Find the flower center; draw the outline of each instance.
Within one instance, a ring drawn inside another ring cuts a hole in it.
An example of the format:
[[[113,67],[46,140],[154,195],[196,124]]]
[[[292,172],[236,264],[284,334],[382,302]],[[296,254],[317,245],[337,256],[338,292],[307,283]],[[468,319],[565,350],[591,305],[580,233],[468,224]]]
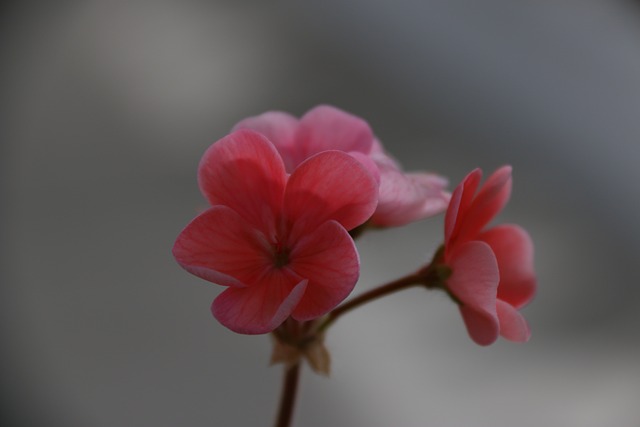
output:
[[[290,261],[289,256],[290,251],[282,243],[278,242],[274,245],[273,260],[276,268],[281,268],[289,264]]]

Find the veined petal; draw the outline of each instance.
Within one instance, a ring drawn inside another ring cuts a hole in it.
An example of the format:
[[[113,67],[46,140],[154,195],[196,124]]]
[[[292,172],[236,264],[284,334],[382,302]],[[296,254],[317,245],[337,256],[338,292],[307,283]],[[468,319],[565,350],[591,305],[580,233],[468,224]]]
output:
[[[298,236],[309,233],[326,221],[335,220],[348,230],[365,222],[374,212],[378,198],[378,186],[374,178],[361,163],[348,154],[338,151],[327,151],[311,157],[301,164],[290,176],[285,192],[285,214],[294,228],[293,235]]]
[[[282,200],[286,183],[286,172],[281,158],[274,146],[262,135],[250,130],[243,129],[234,132],[215,143],[206,151],[199,165],[198,178],[200,189],[212,205],[224,205],[231,208],[252,225],[268,234],[274,234],[275,222],[281,210]]]
[[[445,215],[445,224],[444,241],[447,252],[453,251],[453,238],[456,225],[463,193],[463,185],[458,185],[454,190],[451,196]]]
[[[179,235],[173,247],[173,254],[177,262],[186,270],[199,277],[223,286],[245,287],[251,285],[257,277],[261,277],[270,266],[272,261],[269,257],[267,242],[263,234],[252,227],[230,208],[223,206],[214,206],[192,220]]]
[[[260,285],[244,288],[228,288],[215,299],[211,307],[214,317],[225,326],[235,332],[246,334],[261,334],[271,332],[286,320],[304,295],[308,280],[302,280],[296,283],[296,278],[292,275],[287,276],[281,271],[274,271],[272,277],[266,277]]]
[[[373,161],[371,157],[367,155],[360,152],[352,151],[347,153],[360,162],[371,174],[379,186],[381,177],[380,176],[380,171],[378,165]]]
[[[296,244],[290,255],[291,262],[290,266],[299,276],[307,278],[309,282],[304,296],[293,312],[293,318],[302,321],[314,319],[327,313],[336,306],[350,294],[359,277],[359,258],[354,242],[345,229],[335,221],[328,221],[309,234],[303,236]]]
[[[460,232],[460,228],[464,220],[465,212],[469,209],[482,176],[482,171],[479,169],[473,169],[455,189],[451,197],[445,216],[445,245],[448,252],[454,249],[455,243]]]
[[[463,194],[461,198],[460,207],[460,215],[465,214],[472,204],[474,200],[475,195],[480,183],[482,176],[482,171],[478,168],[476,168],[467,175],[461,184],[463,187]]]
[[[498,337],[499,331],[499,325],[496,310],[496,300],[498,283],[500,278],[496,259],[490,247],[485,242],[471,241],[460,245],[445,261],[452,270],[452,274],[447,281],[448,290],[461,302],[461,313],[468,331],[472,339],[480,345],[488,345]]]
[[[518,312],[516,308],[504,301],[498,299],[497,304],[497,313],[500,325],[500,335],[508,340],[518,342],[525,342],[529,340],[530,336],[530,329],[527,322],[522,315]]]
[[[497,318],[484,312],[477,311],[471,307],[467,306],[460,306],[459,309],[466,327],[469,335],[474,342],[479,345],[486,346],[495,342],[499,335],[499,324]]]
[[[404,174],[409,177],[413,181],[425,187],[433,189],[444,190],[449,184],[449,180],[443,176],[430,172],[409,172]]]
[[[533,244],[529,235],[524,229],[516,225],[506,224],[494,227],[480,234],[477,238],[490,245],[496,257],[500,273],[500,283],[498,289],[498,298],[507,302],[516,308],[522,307],[532,299],[536,291],[536,278],[534,270],[534,251]]]
[[[244,119],[235,125],[231,131],[235,131],[241,129],[251,129],[265,136],[276,148],[283,158],[287,171],[291,172],[298,164],[294,164],[295,136],[299,120],[295,117],[287,113],[278,111],[270,111],[262,114]]]
[[[469,207],[464,213],[464,218],[460,225],[460,235],[473,239],[504,207],[508,201],[511,193],[512,182],[511,173],[512,169],[511,166],[503,166],[494,172],[483,185],[479,192]]]
[[[296,140],[299,150],[300,162],[306,158],[326,150],[337,150],[346,152],[355,151],[369,154],[372,148],[374,136],[367,122],[358,117],[331,106],[323,105],[310,109],[300,120]]]
[[[444,191],[447,180],[437,175],[426,173],[404,173],[395,167],[380,165],[381,171],[381,178],[378,207],[370,221],[379,226],[401,226],[417,220],[432,216],[444,211],[448,206],[450,195]]]

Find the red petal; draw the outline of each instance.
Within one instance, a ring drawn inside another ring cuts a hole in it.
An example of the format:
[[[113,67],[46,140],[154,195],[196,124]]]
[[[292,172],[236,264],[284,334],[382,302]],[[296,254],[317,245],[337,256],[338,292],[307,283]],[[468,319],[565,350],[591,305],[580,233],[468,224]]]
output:
[[[287,276],[283,274],[284,270],[274,271],[272,277],[266,277],[264,282],[257,286],[246,288],[228,288],[215,299],[211,307],[214,317],[225,326],[235,332],[246,334],[261,334],[271,332],[287,319],[305,293],[307,281],[303,280],[296,284],[293,275]]]
[[[377,165],[370,156],[356,151],[352,151],[347,153],[360,162],[371,174],[374,178],[377,184],[380,185],[380,171]]]
[[[494,172],[486,181],[468,209],[464,213],[464,217],[460,219],[460,229],[459,234],[461,239],[475,239],[477,234],[504,208],[510,196],[512,184],[511,171],[511,166],[503,166]]]
[[[188,271],[197,276],[209,281],[225,286],[245,287],[250,285],[270,267],[272,262],[269,256],[269,247],[265,238],[262,234],[251,227],[234,211],[224,206],[215,206],[204,212],[187,225],[177,238],[173,248],[173,254],[179,264]]]
[[[344,227],[349,230],[365,222],[373,213],[377,204],[378,186],[375,180],[362,164],[348,154],[337,151],[328,151],[316,155],[303,162],[290,176],[285,193],[285,212],[289,220],[296,228],[293,234],[297,236],[310,233],[317,227],[328,220],[336,220]]]
[[[508,340],[518,342],[525,342],[529,340],[530,336],[530,330],[527,322],[521,314],[512,306],[506,302],[499,300],[497,302],[497,312],[500,324],[500,335]]]
[[[265,136],[276,148],[283,158],[287,171],[291,171],[298,165],[293,163],[294,159],[293,151],[295,151],[295,135],[298,125],[298,119],[288,113],[277,111],[270,111],[256,116],[247,118],[241,121],[234,126],[232,131],[243,129],[251,129]]]
[[[459,309],[470,337],[476,344],[484,346],[489,345],[496,341],[499,335],[499,326],[496,318],[487,314],[487,313],[477,311],[470,307],[466,306],[460,306]]]
[[[300,146],[299,157],[299,163],[310,156],[326,150],[336,150],[348,152],[355,151],[369,154],[372,148],[374,136],[367,122],[358,117],[331,106],[322,105],[314,108],[308,112],[301,118],[296,136],[296,143]]]
[[[473,169],[455,189],[451,197],[445,216],[445,245],[448,252],[452,251],[458,238],[460,228],[464,219],[464,215],[471,204],[479,183],[483,172],[479,169]],[[461,239],[459,243],[464,243]]]
[[[480,234],[479,239],[490,245],[496,257],[500,273],[500,283],[498,289],[498,298],[507,302],[517,308],[522,307],[532,299],[536,290],[536,278],[534,270],[533,253],[533,244],[529,235],[524,229],[515,225],[501,225],[492,228]]]
[[[238,130],[215,143],[206,151],[200,163],[198,177],[201,190],[212,205],[224,205],[230,207],[256,228],[269,234],[273,234],[275,221],[280,212],[286,180],[286,174],[282,160],[274,146],[263,136],[251,130]]]
[[[457,220],[460,208],[460,203],[462,199],[464,188],[462,184],[460,184],[454,189],[445,214],[445,225],[444,240],[446,249],[448,253],[454,249],[453,240],[454,232],[457,224]]]
[[[451,257],[447,257],[445,261],[452,270],[452,275],[447,281],[447,286],[450,291],[462,303],[461,312],[471,338],[480,345],[488,345],[497,338],[499,331],[498,320],[496,312],[496,299],[499,276],[498,266],[494,255],[490,247],[485,242],[472,241],[463,244],[455,249]]]
[[[470,172],[465,178],[462,183],[464,189],[462,198],[460,204],[460,212],[465,213],[471,206],[480,183],[482,176],[482,171],[478,168]]]
[[[309,282],[305,295],[293,313],[294,318],[301,321],[314,319],[327,313],[348,296],[354,287],[359,277],[359,257],[353,241],[345,229],[335,221],[330,221],[323,224],[310,234],[304,236],[296,244],[290,256],[291,262],[290,266],[299,276],[307,278]]]

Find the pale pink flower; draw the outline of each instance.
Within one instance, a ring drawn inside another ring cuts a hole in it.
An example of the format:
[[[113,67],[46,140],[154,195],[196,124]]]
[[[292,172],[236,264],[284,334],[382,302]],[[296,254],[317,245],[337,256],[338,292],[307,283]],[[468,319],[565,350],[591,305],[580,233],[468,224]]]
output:
[[[447,206],[450,195],[445,190],[447,183],[446,178],[430,173],[413,173],[405,174],[398,163],[387,154],[375,137],[367,122],[358,117],[331,106],[321,105],[310,110],[299,119],[287,113],[276,111],[267,112],[257,116],[245,119],[235,125],[234,130],[245,128],[252,129],[266,136],[276,147],[282,156],[287,170],[290,172],[305,159],[324,150],[337,150],[346,152],[358,160],[376,176],[380,182],[378,206],[370,221],[375,226],[399,226],[443,212]]]
[[[199,186],[212,207],[195,218],[178,236],[172,252],[180,265],[188,271],[204,279],[228,287],[212,303],[212,312],[221,323],[236,332],[254,334],[270,332],[290,316],[299,321],[311,320],[327,313],[350,294],[359,276],[359,257],[353,242],[347,231],[361,224],[370,217],[376,206],[377,184],[374,178],[358,161],[340,151],[327,151],[310,157],[299,165],[288,175],[282,160],[272,143],[262,135],[250,130],[239,130],[213,144],[205,153],[200,163],[198,174]]]
[[[511,341],[524,342],[530,338],[529,326],[518,310],[533,298],[536,288],[536,279],[533,266],[533,244],[527,232],[517,225],[506,224],[483,230],[488,223],[504,208],[510,196],[512,182],[510,166],[503,166],[490,176],[476,195],[482,174],[479,169],[472,171],[454,191],[445,218],[445,244],[444,263],[450,267],[452,272],[446,283],[448,289],[459,302],[462,316],[471,338],[480,345],[488,345],[495,341],[499,335]]]

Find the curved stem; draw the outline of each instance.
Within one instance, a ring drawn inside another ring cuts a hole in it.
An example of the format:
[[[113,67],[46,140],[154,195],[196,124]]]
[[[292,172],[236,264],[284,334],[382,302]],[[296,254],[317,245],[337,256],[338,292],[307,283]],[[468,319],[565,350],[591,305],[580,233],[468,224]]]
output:
[[[364,304],[389,294],[411,287],[418,285],[424,285],[425,276],[419,272],[398,279],[389,283],[373,289],[339,306],[328,315],[317,328],[317,332],[323,332],[341,316],[346,313]]]
[[[275,427],[290,427],[296,398],[300,372],[300,363],[297,362],[293,364],[285,367],[285,374],[279,409],[276,422]]]
[[[297,346],[309,344],[303,340],[320,340],[327,328],[331,325],[340,317],[346,313],[362,305],[389,294],[415,286],[423,286],[428,289],[435,288],[445,288],[442,281],[452,273],[447,266],[440,264],[444,251],[443,245],[438,250],[429,264],[415,273],[400,278],[371,290],[339,306],[327,315],[324,319],[302,324],[292,319],[286,322],[274,332],[276,339],[286,343],[294,336],[294,342]],[[301,359],[299,358],[293,363],[285,365],[285,372],[283,388],[275,427],[289,427],[291,423],[299,379]]]
[[[423,286],[429,289],[432,288],[442,287],[441,277],[450,275],[450,270],[445,266],[440,265],[444,255],[444,245],[441,245],[434,255],[430,263],[415,273],[402,277],[391,282],[373,289],[339,306],[327,315],[319,324],[316,330],[318,333],[322,333],[342,315],[362,305],[386,295],[415,286]]]

